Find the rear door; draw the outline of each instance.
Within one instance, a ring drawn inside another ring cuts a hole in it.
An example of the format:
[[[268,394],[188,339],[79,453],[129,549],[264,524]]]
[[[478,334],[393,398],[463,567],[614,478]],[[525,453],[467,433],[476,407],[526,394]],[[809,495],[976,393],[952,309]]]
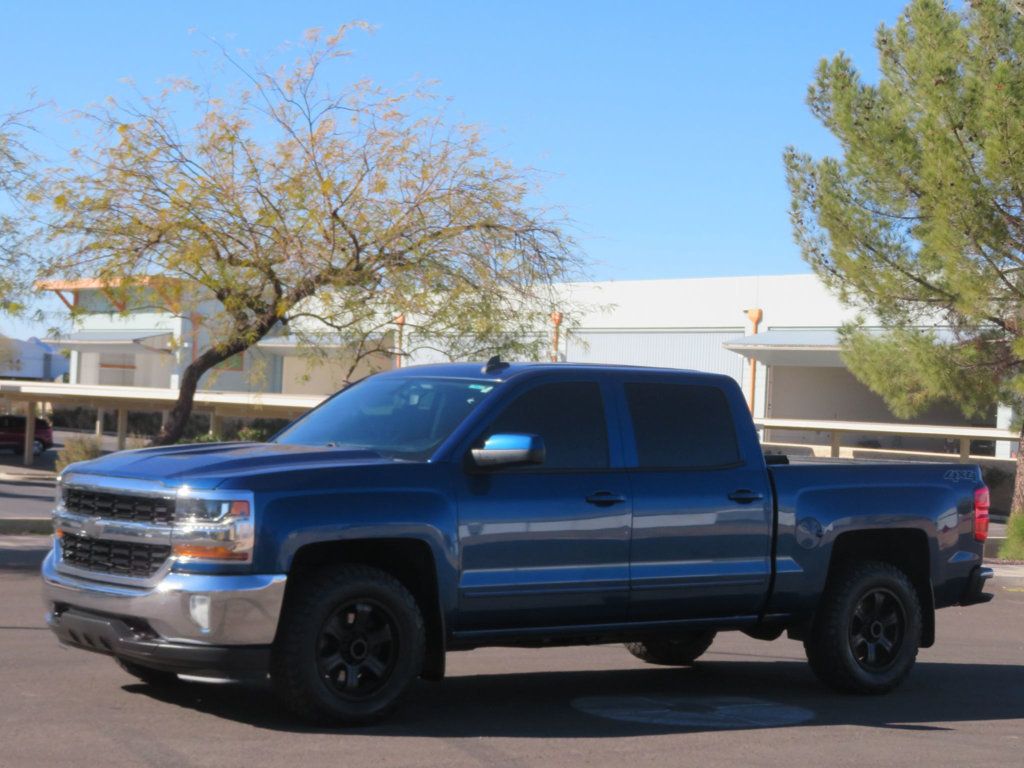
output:
[[[470,631],[626,622],[628,605],[630,511],[628,476],[622,465],[621,441],[614,429],[605,385],[595,379],[543,381],[524,385],[474,439],[475,446],[494,433],[522,433],[542,436],[548,453],[543,465],[475,471],[470,467],[458,470],[457,485],[459,516],[458,533],[461,558],[458,630]]]
[[[664,620],[753,615],[760,611],[770,584],[771,492],[763,458],[753,430],[737,431],[738,419],[750,419],[736,383],[724,378],[665,374],[640,374],[622,378],[619,404],[625,417],[626,447],[633,492],[633,526],[630,573],[630,616],[632,620]]]

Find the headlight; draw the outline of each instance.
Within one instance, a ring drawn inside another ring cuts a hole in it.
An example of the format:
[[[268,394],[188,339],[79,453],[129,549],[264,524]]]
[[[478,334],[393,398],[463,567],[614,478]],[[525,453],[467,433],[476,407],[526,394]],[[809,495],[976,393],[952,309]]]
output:
[[[211,499],[192,497],[179,497],[176,502],[175,513],[175,521],[185,523],[214,522],[220,521],[230,516],[248,516],[248,502],[243,500],[233,500]]]
[[[175,507],[175,520],[172,529],[172,553],[181,560],[251,562],[254,544],[254,530],[251,499],[247,498],[229,498],[222,494],[203,494],[185,488],[179,491]]]

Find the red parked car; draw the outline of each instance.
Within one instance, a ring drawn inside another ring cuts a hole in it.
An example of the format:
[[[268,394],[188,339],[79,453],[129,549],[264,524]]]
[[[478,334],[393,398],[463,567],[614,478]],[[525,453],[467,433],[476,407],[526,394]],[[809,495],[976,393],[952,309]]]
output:
[[[0,448],[12,448],[17,454],[23,451],[26,427],[26,417],[21,415],[0,415]],[[35,418],[35,434],[33,444],[33,455],[37,456],[53,446],[53,428],[45,419]]]

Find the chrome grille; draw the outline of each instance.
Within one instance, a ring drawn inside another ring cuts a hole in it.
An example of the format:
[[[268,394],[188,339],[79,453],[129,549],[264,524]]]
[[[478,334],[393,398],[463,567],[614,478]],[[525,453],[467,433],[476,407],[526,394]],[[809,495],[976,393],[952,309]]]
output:
[[[65,533],[60,539],[63,562],[70,566],[99,573],[146,578],[153,576],[170,556],[171,548],[167,545],[163,545],[107,540]]]
[[[64,507],[71,513],[113,520],[169,525],[173,520],[175,503],[173,498],[112,493],[70,486],[64,489],[63,498]]]

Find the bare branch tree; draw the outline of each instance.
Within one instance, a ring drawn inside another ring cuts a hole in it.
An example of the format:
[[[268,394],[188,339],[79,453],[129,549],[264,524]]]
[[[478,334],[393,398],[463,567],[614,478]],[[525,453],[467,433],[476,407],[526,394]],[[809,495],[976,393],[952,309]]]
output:
[[[389,348],[393,319],[403,314],[421,337],[467,349],[523,352],[551,309],[548,286],[578,274],[581,261],[560,217],[528,205],[535,184],[530,175],[491,155],[474,127],[449,123],[441,104],[427,93],[393,94],[362,80],[337,92],[326,84],[348,53],[340,46],[352,24],[327,37],[309,31],[294,62],[278,69],[248,64],[223,50],[227,62],[244,78],[245,87],[218,97],[184,80],[155,97],[140,95],[131,103],[112,100],[81,115],[99,131],[96,144],[78,150],[74,162],[50,172],[48,195],[55,209],[50,241],[61,255],[49,265],[49,275],[97,277],[126,301],[159,278],[160,294],[173,306],[214,298],[219,309],[204,321],[214,340],[181,372],[180,397],[158,441],[170,444],[181,437],[199,381],[208,371],[285,326],[310,356],[329,357],[340,346],[322,344],[326,331],[342,341],[349,363]],[[200,119],[185,129],[174,106],[183,93],[191,96]]]

